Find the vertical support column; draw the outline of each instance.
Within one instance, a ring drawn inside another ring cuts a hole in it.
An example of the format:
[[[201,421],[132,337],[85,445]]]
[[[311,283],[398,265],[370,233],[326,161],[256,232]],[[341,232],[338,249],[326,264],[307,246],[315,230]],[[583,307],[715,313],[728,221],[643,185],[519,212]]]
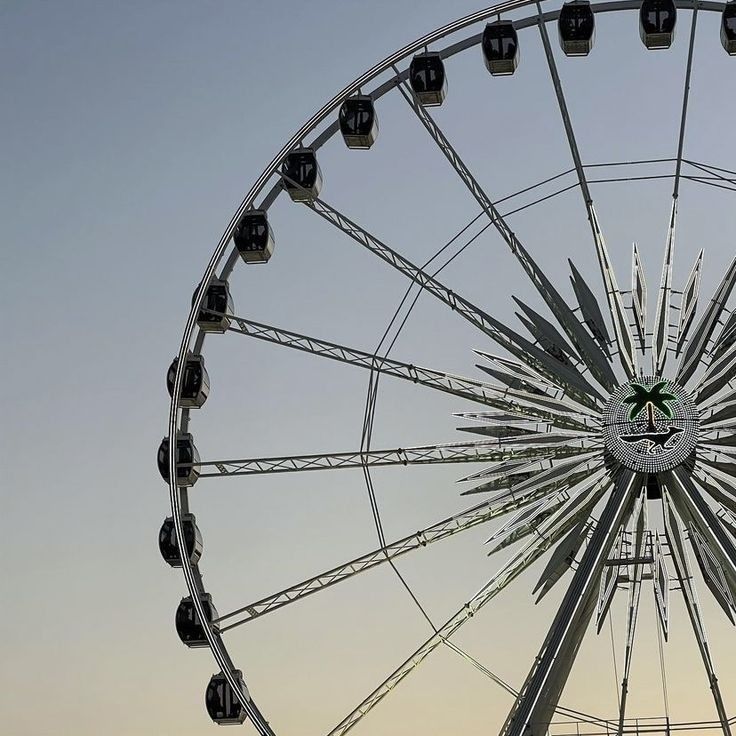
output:
[[[603,566],[635,493],[641,486],[641,480],[631,471],[623,470],[615,477],[613,489],[539,653],[501,732],[502,736],[545,736],[552,715],[556,707],[596,603],[597,588]]]

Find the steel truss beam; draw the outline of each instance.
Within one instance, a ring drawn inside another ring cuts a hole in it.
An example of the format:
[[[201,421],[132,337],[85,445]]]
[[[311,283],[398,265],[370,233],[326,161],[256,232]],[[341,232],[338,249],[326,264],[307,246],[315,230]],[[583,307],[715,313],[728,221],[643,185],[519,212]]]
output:
[[[679,192],[690,87],[698,6],[695,5],[693,12],[685,77],[678,140],[678,144],[672,198],[672,202],[656,313],[652,349],[654,375],[662,375],[669,347],[671,296],[672,264],[676,231]],[[681,311],[681,321],[678,330],[678,340],[684,337],[682,318],[683,314]]]
[[[505,387],[498,387],[482,381],[467,378],[381,356],[232,315],[229,331],[366,369],[372,370],[513,413],[521,413],[550,421],[555,425],[584,431],[599,421],[597,417],[576,404],[566,399],[562,390],[556,387],[550,387],[555,393],[534,394]]]
[[[303,455],[200,462],[197,467],[209,470],[200,473],[199,478],[264,474],[269,473],[297,472],[383,466],[486,462],[495,462],[503,460],[522,458],[532,458],[540,456],[558,458],[598,454],[599,450],[591,452],[585,440],[576,440],[574,446],[568,439],[558,446],[545,445],[516,448],[506,440],[438,444],[392,449]]]
[[[452,617],[446,622],[330,732],[326,736],[343,736],[355,726],[434,650],[441,644],[445,642],[463,625],[562,537],[575,523],[575,519],[568,514],[566,508],[562,507],[540,525],[534,538],[517,553]],[[588,485],[592,487],[595,483],[589,480]],[[602,485],[606,486],[606,481],[602,481]]]
[[[440,149],[508,246],[559,323],[565,331],[591,373],[602,386],[611,391],[617,386],[618,382],[606,356],[529,254],[491,200],[484,191],[429,113],[415,98],[412,90],[405,84],[401,84],[399,90]]]
[[[303,203],[361,245],[379,257],[419,286],[439,299],[517,358],[557,385],[564,386],[567,392],[577,401],[590,408],[596,408],[596,400],[602,401],[602,395],[576,370],[559,362],[532,343],[445,286],[432,276],[403,257],[367,231],[318,198]]]
[[[414,533],[345,563],[219,617],[214,623],[218,624],[221,633],[301,599],[309,595],[404,555],[518,509],[536,500],[547,491],[546,486],[524,495],[516,493],[512,490],[501,493],[489,500],[477,504]],[[222,627],[222,623],[231,619],[236,620]]]
[[[637,365],[635,348],[621,296],[594,205],[579,151],[563,90],[540,5],[538,2],[538,25],[550,74],[555,91],[567,138],[585,205],[595,245],[599,265],[605,288],[610,315],[613,323],[616,342],[619,350],[619,358],[628,378],[634,378],[637,373]]]

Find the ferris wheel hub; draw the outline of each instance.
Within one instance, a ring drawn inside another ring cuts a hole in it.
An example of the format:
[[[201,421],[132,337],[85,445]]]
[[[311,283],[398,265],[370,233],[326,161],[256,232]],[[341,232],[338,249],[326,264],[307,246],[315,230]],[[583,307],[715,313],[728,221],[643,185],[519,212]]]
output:
[[[698,439],[699,413],[690,395],[674,381],[654,376],[641,376],[620,386],[611,396],[605,407],[603,415],[603,439],[606,452],[625,467],[636,472],[650,474],[673,470],[687,461],[695,451]]]

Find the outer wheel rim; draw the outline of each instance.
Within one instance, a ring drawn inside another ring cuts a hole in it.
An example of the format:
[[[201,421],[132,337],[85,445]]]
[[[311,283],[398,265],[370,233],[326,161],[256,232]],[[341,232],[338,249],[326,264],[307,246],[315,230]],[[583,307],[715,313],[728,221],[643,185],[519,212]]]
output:
[[[388,69],[440,39],[500,14],[535,5],[537,0],[511,0],[468,15],[434,30],[390,55],[353,81],[330,100],[291,137],[257,179],[233,215],[208,263],[200,284],[206,286],[215,278],[218,267],[222,267],[220,277],[226,280],[239,257],[233,245],[230,255],[225,257],[236,226],[246,211],[254,207],[257,198],[264,192],[271,177],[277,174],[284,157],[327,119],[334,115],[342,102]],[[200,332],[195,341],[196,319],[203,305],[205,288],[200,288],[193,302],[180,345],[169,413],[168,436],[175,437],[178,432],[187,432],[190,410],[179,405],[187,354],[200,355],[204,333]],[[205,626],[204,630],[216,662],[258,731],[265,736],[274,733],[254,702],[243,694],[232,672],[236,669],[218,633]],[[169,496],[179,549],[186,549],[182,516],[188,509],[187,488],[178,488],[175,481],[176,473],[175,443],[170,443],[169,460]],[[182,568],[188,590],[201,621],[207,619],[200,597],[204,590],[198,568],[191,564],[187,556],[182,555]],[[639,9],[639,0],[616,0],[591,5],[594,14]],[[675,0],[676,8],[722,12],[726,3],[694,0]],[[447,46],[443,52],[452,55],[480,43],[480,34]],[[338,130],[335,122],[326,130],[321,132],[311,145],[317,149]],[[517,29],[538,24],[537,14],[513,22]],[[545,25],[557,19],[560,13],[558,9],[542,14]],[[383,83],[379,97],[387,93],[392,85]],[[278,181],[266,197],[273,197],[279,186]],[[400,78],[407,78],[407,66]]]

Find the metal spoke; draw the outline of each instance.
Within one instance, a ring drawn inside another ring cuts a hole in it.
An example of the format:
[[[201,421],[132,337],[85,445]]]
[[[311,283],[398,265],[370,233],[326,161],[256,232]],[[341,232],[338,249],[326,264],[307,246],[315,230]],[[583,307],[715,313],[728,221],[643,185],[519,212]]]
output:
[[[477,202],[481,205],[487,216],[511,250],[559,323],[562,326],[591,373],[601,385],[611,391],[616,386],[617,382],[608,359],[524,247],[491,200],[483,190],[425,107],[419,103],[410,87],[405,84],[399,84],[399,90]]]
[[[595,407],[595,399],[602,400],[602,396],[577,370],[558,361],[505,325],[443,285],[435,278],[400,255],[367,231],[320,199],[315,198],[304,204],[347,235],[446,304],[453,310],[507,350],[518,359],[529,365],[553,383],[564,387],[576,400],[591,408]]]
[[[634,378],[637,373],[637,363],[633,340],[620,293],[600,225],[597,216],[579,151],[563,90],[540,5],[537,2],[538,14],[538,25],[553,85],[578,179],[594,241],[599,265],[604,283],[609,310],[613,325],[621,364],[628,378]]]
[[[655,375],[661,375],[666,361],[669,344],[670,323],[672,263],[675,239],[679,191],[683,158],[683,154],[692,67],[697,16],[697,4],[693,12],[682,103],[672,200],[659,295],[657,305],[653,343],[653,366]]]
[[[386,374],[510,412],[528,414],[550,421],[560,426],[583,430],[591,425],[591,420],[597,421],[597,416],[566,399],[562,390],[547,384],[553,393],[532,393],[528,390],[517,390],[512,387],[498,387],[479,380],[471,379],[423,367],[367,352],[238,317],[232,316],[229,331],[352,365]]]
[[[683,158],[684,141],[688,108],[691,76],[692,72],[695,39],[698,11],[698,4],[696,3],[693,8],[690,33],[682,106],[679,132],[674,185],[673,194],[673,200],[677,200],[679,193],[679,188]]]
[[[326,736],[343,736],[355,726],[434,650],[449,638],[482,608],[534,562],[559,539],[567,532],[574,522],[567,518],[563,508],[544,521],[539,527],[538,534],[506,563],[500,569],[456,614],[449,619],[349,714],[334,728]]]
[[[503,515],[532,501],[536,496],[523,498],[507,493],[496,498],[477,504],[414,533],[345,563],[219,617],[215,622],[222,633],[228,630],[301,599],[305,597],[404,555]],[[221,624],[234,618],[238,619],[224,626]]]
[[[209,461],[200,462],[196,465],[207,472],[200,472],[200,478],[341,469],[383,466],[486,462],[553,455],[557,457],[570,457],[588,452],[587,442],[583,439],[553,447],[546,444],[518,448],[502,440],[427,445],[387,450],[373,450],[291,456]]]

